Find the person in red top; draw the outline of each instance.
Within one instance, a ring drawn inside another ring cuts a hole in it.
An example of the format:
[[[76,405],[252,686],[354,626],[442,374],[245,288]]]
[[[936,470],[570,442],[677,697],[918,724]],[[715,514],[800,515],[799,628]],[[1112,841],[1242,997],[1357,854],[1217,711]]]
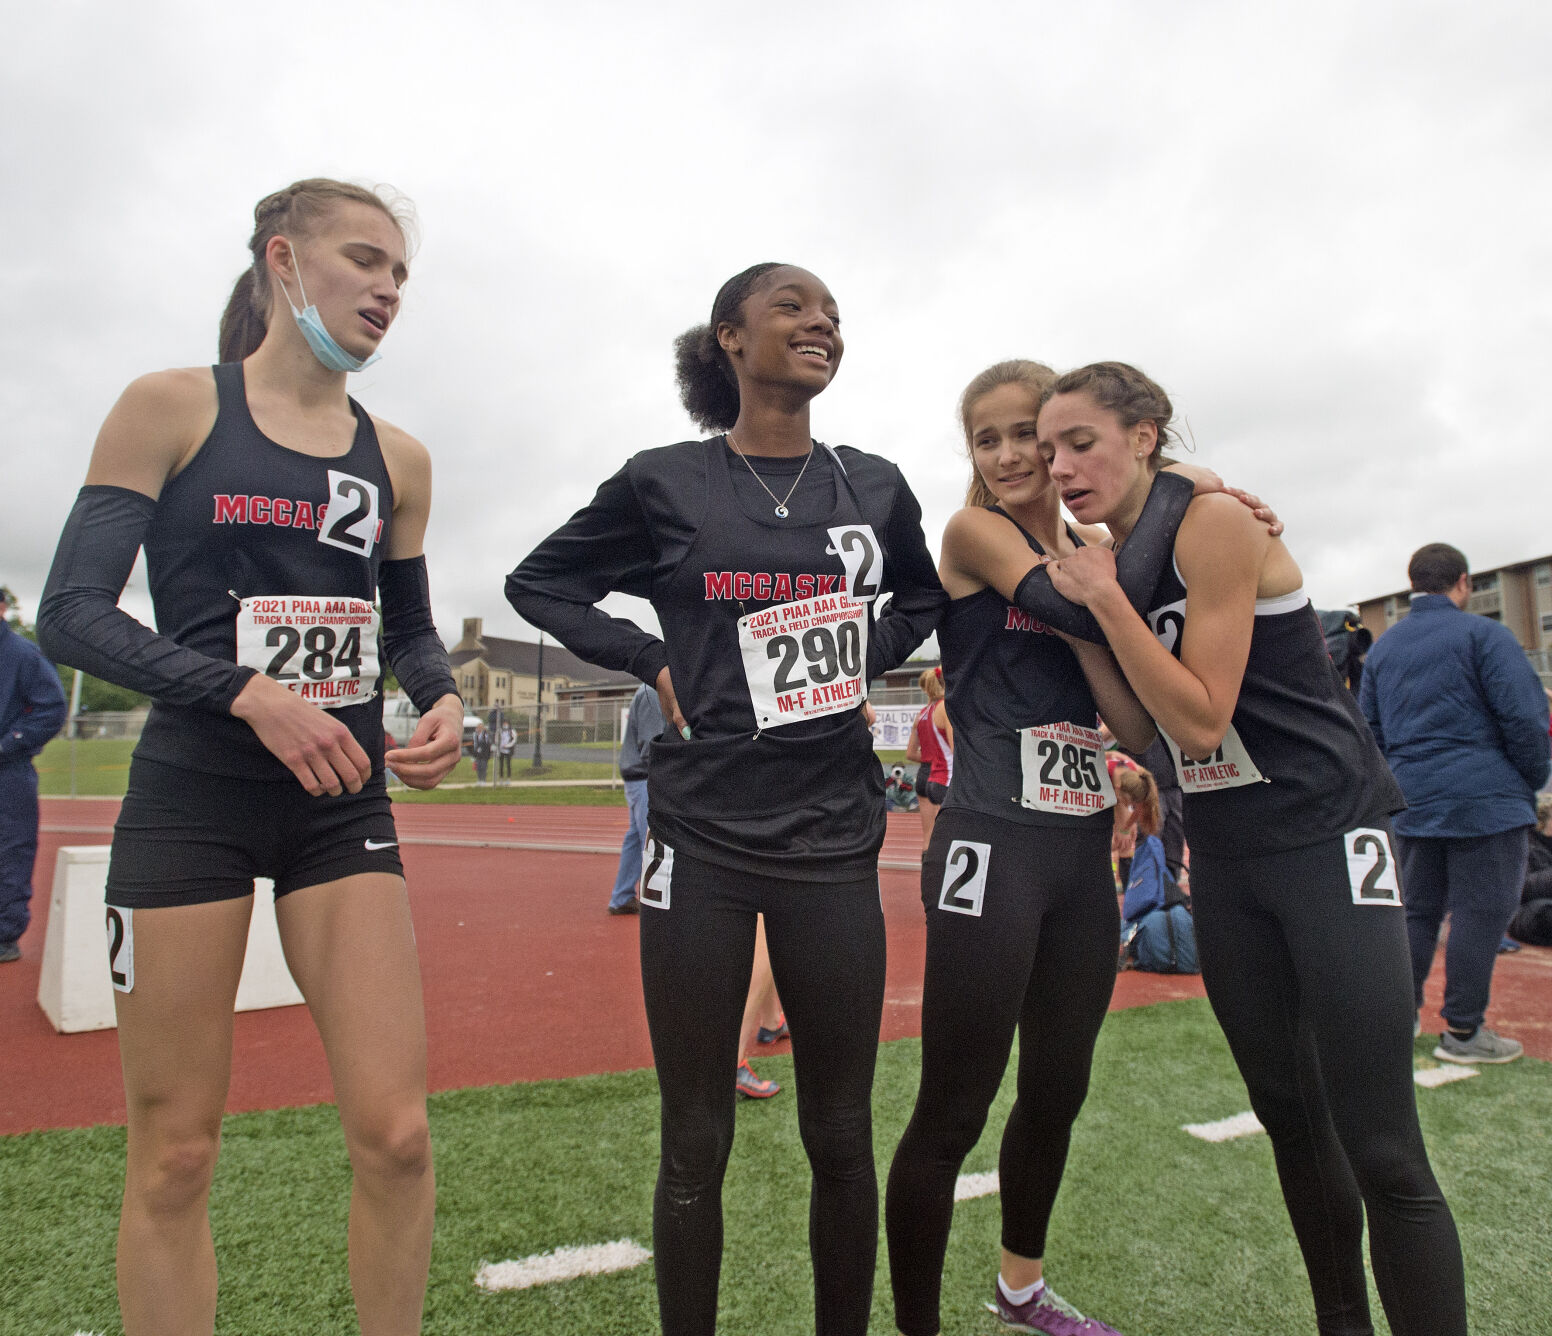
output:
[[[906,749],[906,760],[919,764],[915,787],[923,826],[923,846],[930,842],[937,811],[942,804],[952,777],[953,757],[953,731],[947,715],[942,670],[941,666],[923,671],[918,683],[930,699],[912,726]]]

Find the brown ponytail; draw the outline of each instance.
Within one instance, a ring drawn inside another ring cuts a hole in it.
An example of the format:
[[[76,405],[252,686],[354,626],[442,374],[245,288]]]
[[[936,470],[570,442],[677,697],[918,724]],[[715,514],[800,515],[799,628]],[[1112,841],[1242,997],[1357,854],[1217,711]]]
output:
[[[310,178],[296,182],[262,199],[254,209],[255,228],[248,244],[253,263],[238,278],[221,319],[218,340],[220,362],[242,361],[254,352],[265,338],[271,295],[265,254],[269,240],[276,235],[309,236],[332,208],[341,201],[364,203],[379,209],[394,222],[410,247],[413,242],[413,211],[407,200],[392,191],[384,192],[328,178]]]

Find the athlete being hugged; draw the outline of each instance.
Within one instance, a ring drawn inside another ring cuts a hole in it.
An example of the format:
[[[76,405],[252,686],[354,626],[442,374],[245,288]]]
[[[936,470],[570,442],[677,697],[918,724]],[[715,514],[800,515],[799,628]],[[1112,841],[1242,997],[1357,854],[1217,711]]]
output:
[[[422,543],[430,502],[430,459],[421,443],[369,414],[346,395],[346,373],[371,361],[396,314],[407,271],[405,226],[390,203],[360,186],[306,179],[259,202],[251,255],[222,320],[219,366],[154,373],[131,383],[106,420],[55,559],[38,618],[39,639],[52,657],[154,697],[115,830],[107,887],[109,941],[128,1114],[128,1161],[118,1246],[118,1291],[126,1336],[182,1336],[214,1330],[217,1278],[207,1207],[230,1071],[234,1008],[257,877],[271,878],[284,952],[324,1042],[354,1175],[349,1228],[350,1275],[364,1336],[419,1332],[432,1234],[434,1186],[425,1108],[425,1036],[419,972],[383,762],[412,787],[432,788],[458,760],[463,709],[431,617]],[[379,653],[424,714],[409,746],[384,753]],[[116,603],[142,544],[160,635],[119,610]]]
[[[888,1178],[887,1228],[897,1327],[906,1336],[934,1336],[940,1329],[940,1289],[958,1171],[980,1134],[1019,1031],[1018,1095],[1001,1142],[1002,1255],[991,1309],[1012,1329],[1061,1335],[1115,1331],[1101,1322],[1082,1318],[1043,1285],[1046,1230],[1065,1165],[1071,1129],[1086,1095],[1093,1049],[1112,992],[1119,921],[1110,862],[1112,789],[1097,714],[1130,746],[1148,746],[1154,728],[1104,647],[1055,630],[1046,616],[1082,631],[1072,608],[1036,579],[1044,559],[1071,554],[1083,540],[1060,519],[1057,495],[1035,447],[1035,417],[1055,374],[1040,363],[1018,360],[993,365],[969,383],[959,406],[973,473],[965,504],[945,527],[940,573],[950,601],[938,631],[955,741],[955,769],[923,863],[922,893],[927,919],[920,1091]],[[1217,487],[1217,478],[1195,470],[1159,478],[1140,540],[1127,555],[1127,580],[1149,589],[1195,486]]]
[[[642,981],[662,1101],[662,1152],[654,1205],[655,1263],[664,1336],[711,1336],[715,1326],[722,1234],[720,1190],[734,1131],[733,1070],[759,912],[764,913],[771,963],[792,1035],[801,1136],[812,1167],[811,1236],[818,1336],[861,1336],[867,1329],[876,1254],[877,1191],[872,1157],[870,1095],[882,1008],[885,942],[876,866],[884,831],[883,781],[862,707],[869,680],[902,662],[935,626],[944,597],[920,529],[920,508],[896,466],[877,456],[812,440],[809,402],[831,382],[843,353],[836,302],[819,278],[792,265],[759,264],[730,279],[717,294],[709,321],[678,340],[680,392],[693,419],[720,435],[639,453],[509,576],[506,594],[518,612],[589,662],[629,671],[659,689],[668,726],[652,750],[650,842],[641,898]],[[613,589],[650,598],[663,627],[662,640],[592,606]]]
[[[1404,801],[1330,658],[1292,555],[1230,501],[1205,495],[1192,501],[1175,539],[1173,556],[1141,616],[1116,585],[1110,552],[1087,546],[1049,566],[1056,588],[1093,611],[1131,685],[1166,737],[1182,782],[1196,928],[1206,991],[1272,1143],[1285,1200],[1309,1272],[1320,1333],[1359,1336],[1370,1332],[1361,1239],[1367,1216],[1374,1280],[1396,1336],[1457,1336],[1466,1330],[1461,1253],[1453,1219],[1431,1171],[1416,1117],[1410,1038],[1413,1010],[1409,957],[1388,819]],[[1078,520],[1106,524],[1124,552],[1173,413],[1168,397],[1130,365],[1102,362],[1059,377],[1039,414],[1039,448],[1065,504]]]

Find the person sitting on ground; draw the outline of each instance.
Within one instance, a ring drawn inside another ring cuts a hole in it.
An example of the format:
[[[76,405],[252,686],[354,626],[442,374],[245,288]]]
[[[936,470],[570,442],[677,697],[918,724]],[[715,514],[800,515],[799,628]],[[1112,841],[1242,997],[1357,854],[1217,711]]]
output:
[[[1134,853],[1130,859],[1122,909],[1121,952],[1118,968],[1165,973],[1198,973],[1194,925],[1190,915],[1189,898],[1172,876],[1161,837],[1162,816],[1159,787],[1153,775],[1146,769],[1117,766],[1111,772],[1116,794],[1115,824],[1118,836],[1124,829],[1133,837]]]
[[[1538,795],[1536,806],[1537,824],[1529,833],[1527,871],[1520,906],[1510,924],[1509,933],[1516,940],[1534,945],[1552,946],[1552,791]]]

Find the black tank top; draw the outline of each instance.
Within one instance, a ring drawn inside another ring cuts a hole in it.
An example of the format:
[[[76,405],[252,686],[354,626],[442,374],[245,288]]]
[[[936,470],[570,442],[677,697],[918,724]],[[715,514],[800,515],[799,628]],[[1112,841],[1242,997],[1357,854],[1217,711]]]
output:
[[[949,603],[939,628],[947,708],[955,736],[954,775],[943,807],[960,807],[1030,825],[1077,825],[1113,805],[1093,697],[1073,650],[1045,625],[989,587]],[[1019,527],[1032,551],[1045,553],[1038,540]],[[1041,790],[1050,795],[1044,807],[1038,806]],[[1005,511],[994,505],[993,510],[1016,524]],[[1095,734],[1091,741],[1077,730]]]
[[[348,454],[323,459],[286,448],[262,435],[248,410],[241,362],[214,366],[219,405],[215,426],[188,466],[163,488],[144,543],[157,627],[180,645],[222,660],[248,663],[328,709],[344,722],[380,772],[383,753],[380,660],[375,602],[379,564],[390,532],[394,496],[374,428],[367,412],[351,399],[357,429]],[[295,783],[290,773],[238,718],[154,703],[135,755],[208,773]]]
[[[1187,841],[1192,850],[1232,857],[1299,848],[1370,824],[1404,808],[1406,803],[1351,695],[1337,675],[1312,606],[1302,589],[1286,596],[1257,600],[1248,660],[1228,735],[1211,758],[1186,758],[1165,734],[1183,791]],[[1147,621],[1162,644],[1179,658],[1185,623],[1186,588],[1172,560],[1152,597]]]
[[[884,552],[837,454],[817,443],[784,521],[759,485],[736,486],[731,468],[749,472],[719,437],[638,455],[634,469],[651,512],[683,517],[672,540],[687,544],[683,558],[654,578],[651,600],[661,622],[677,697],[693,733],[688,742],[669,729],[653,747],[649,777],[650,820],[655,834],[670,845],[722,866],[771,873],[806,880],[850,879],[872,874],[884,831],[883,775],[859,707],[867,689],[867,645],[874,604],[848,595],[870,596],[882,584]],[[785,496],[802,461],[751,460],[779,498]]]

